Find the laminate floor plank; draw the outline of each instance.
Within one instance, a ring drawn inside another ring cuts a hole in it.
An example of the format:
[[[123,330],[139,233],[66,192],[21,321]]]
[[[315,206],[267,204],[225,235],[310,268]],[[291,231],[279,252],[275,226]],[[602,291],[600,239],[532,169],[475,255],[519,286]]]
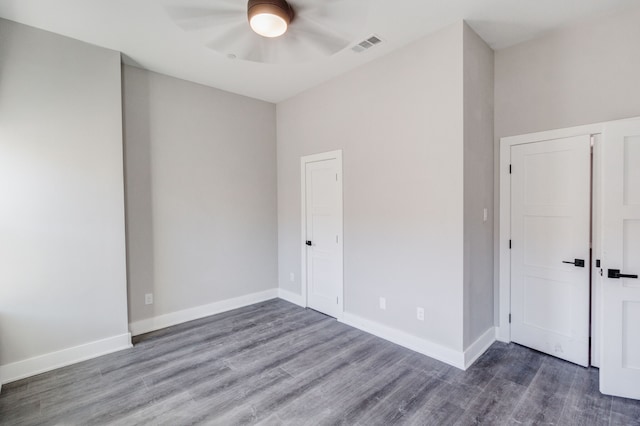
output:
[[[255,345],[246,346],[242,350],[225,357],[225,361],[234,369],[242,369],[249,368],[253,365],[261,362],[270,363],[264,359],[276,358],[284,356],[290,356],[295,354],[299,351],[309,347],[326,341],[334,337],[338,338],[348,330],[337,331],[334,327],[335,321],[326,317],[325,318],[309,326],[292,331],[288,333],[279,333],[272,338],[261,340],[259,346]]]
[[[640,401],[630,399],[613,397],[611,405],[611,419],[612,425],[615,419],[618,423],[614,424],[636,425],[640,425]]]
[[[640,401],[600,395],[597,369],[586,369],[515,344],[494,343],[466,372],[348,326],[320,313],[275,299],[135,337],[133,348],[4,385],[0,394],[0,425],[172,425],[353,425],[360,426],[391,425],[532,425],[537,424],[572,425],[640,425]]]
[[[409,369],[401,378],[397,388],[373,407],[367,410],[363,410],[360,416],[357,420],[357,424],[362,425],[383,425],[407,423],[411,417],[426,406],[426,402],[436,394],[446,383],[424,372],[419,372],[413,369]]]
[[[255,398],[247,400],[248,405],[240,407],[219,419],[222,424],[240,424],[255,423],[264,420],[279,410],[287,411],[288,415],[292,417],[296,414],[296,407],[305,406],[303,417],[295,419],[301,424],[319,422],[318,416],[314,414],[314,406],[306,401],[317,402],[322,410],[332,407],[323,402],[330,396],[336,396],[337,391],[349,394],[347,387],[371,378],[371,374],[362,373],[381,372],[386,366],[402,360],[394,358],[394,354],[398,349],[392,345],[371,340],[346,351],[339,356],[330,359],[318,365],[308,372],[305,376],[288,380],[271,389],[269,393],[259,395]],[[286,418],[287,422],[292,419]],[[279,414],[280,418],[284,416]]]
[[[319,364],[334,357],[338,356],[348,349],[353,347],[368,340],[370,336],[349,327],[348,331],[338,338],[334,338],[312,347],[308,347],[303,350],[296,353],[295,356],[285,360],[280,367],[293,376],[300,377]]]
[[[489,424],[495,425],[506,424],[511,420],[514,409],[522,399],[526,388],[523,386],[495,376],[488,384],[485,390],[479,394],[465,411],[463,417],[456,423],[462,425]]]
[[[246,408],[251,407],[250,403],[266,395],[284,388],[291,378],[289,374],[280,369],[271,370],[248,375],[232,370],[230,375],[214,384],[210,383],[199,385],[189,391],[198,405],[192,413],[193,422],[197,424],[204,424],[214,422],[240,407]],[[247,383],[252,384],[247,387]]]
[[[150,349],[141,348],[140,350],[147,352],[146,356],[135,358],[130,362],[123,361],[118,365],[103,369],[103,376],[112,377],[116,380],[120,377],[126,377],[132,375],[150,375],[159,370],[163,370],[174,363],[191,362],[203,356],[209,359],[223,359],[235,356],[243,352],[255,353],[260,347],[274,340],[293,338],[299,333],[305,333],[322,321],[330,321],[327,317],[316,315],[311,316],[299,311],[293,315],[288,316],[289,322],[285,325],[266,324],[261,326],[245,327],[230,333],[217,333],[214,327],[209,330],[202,330],[200,338],[194,338],[191,334],[185,337],[185,342],[172,350],[168,350],[161,345]]]
[[[412,426],[451,426],[457,424],[465,411],[456,404],[449,402],[444,402],[439,407],[431,408],[419,416],[414,416],[408,424]]]
[[[137,337],[134,348],[129,351],[123,351],[108,355],[97,360],[87,361],[92,364],[98,362],[103,375],[111,375],[116,381],[119,376],[128,376],[139,373],[141,369],[152,369],[172,359],[178,359],[202,350],[209,350],[214,346],[231,344],[235,341],[245,342],[252,338],[263,338],[263,332],[273,329],[272,322],[276,320],[281,320],[291,315],[292,322],[305,317],[304,313],[299,310],[292,310],[290,306],[283,309],[276,304],[270,303],[266,307],[259,305],[255,316],[242,307],[240,314],[234,315],[230,313],[219,314],[224,316],[223,320],[216,319],[218,315],[211,317],[210,323],[199,320],[185,324],[197,323],[190,326],[183,324],[177,326],[172,334],[167,331],[175,328],[173,327]],[[261,319],[265,319],[264,323],[254,322]]]
[[[351,370],[352,373],[324,383],[317,388],[280,410],[275,411],[279,418],[286,419],[287,424],[305,424],[309,423],[324,424],[355,424],[357,420],[367,409],[371,408],[400,385],[402,376],[412,372],[407,367],[397,369],[400,359],[389,358],[383,353],[369,364],[362,364]],[[376,373],[372,374],[373,369]]]
[[[585,424],[604,425],[608,425],[611,412],[612,396],[602,395],[599,391],[598,374],[598,370],[589,370],[588,374],[576,374],[565,404],[559,423],[569,425],[580,425]]]

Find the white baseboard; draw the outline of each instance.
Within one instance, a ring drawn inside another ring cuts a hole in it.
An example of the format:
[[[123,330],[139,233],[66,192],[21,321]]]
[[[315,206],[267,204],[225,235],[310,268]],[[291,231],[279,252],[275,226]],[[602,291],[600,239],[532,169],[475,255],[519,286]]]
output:
[[[397,329],[366,319],[350,313],[344,312],[341,322],[402,346],[460,369],[465,369],[465,354],[461,351],[457,351],[434,342],[418,337]]]
[[[471,366],[496,340],[496,332],[495,327],[491,327],[484,333],[473,343],[464,351],[465,370]]]
[[[280,288],[278,290],[278,296],[279,298],[297,305],[304,307],[306,307],[302,297],[302,295],[294,293],[284,289]]]
[[[264,291],[250,294],[209,304],[170,313],[161,315],[151,318],[133,322],[129,324],[129,328],[132,335],[138,335],[209,316],[258,303],[279,297],[278,289],[271,289]]]
[[[130,333],[126,333],[108,338],[65,349],[20,361],[3,365],[0,366],[0,379],[2,383],[8,383],[83,361],[132,347]]]
[[[510,343],[511,342],[510,337],[510,327],[508,326],[498,326],[496,327],[495,328],[495,334],[496,340],[502,342],[506,343]]]

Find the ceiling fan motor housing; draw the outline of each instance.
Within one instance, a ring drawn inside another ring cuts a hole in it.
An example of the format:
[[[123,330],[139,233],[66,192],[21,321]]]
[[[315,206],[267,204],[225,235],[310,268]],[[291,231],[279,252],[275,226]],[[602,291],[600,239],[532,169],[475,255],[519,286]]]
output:
[[[293,10],[287,1],[283,0],[249,0],[247,8],[248,20],[251,21],[252,17],[259,14],[273,14],[283,18],[288,26],[293,19],[294,15]]]

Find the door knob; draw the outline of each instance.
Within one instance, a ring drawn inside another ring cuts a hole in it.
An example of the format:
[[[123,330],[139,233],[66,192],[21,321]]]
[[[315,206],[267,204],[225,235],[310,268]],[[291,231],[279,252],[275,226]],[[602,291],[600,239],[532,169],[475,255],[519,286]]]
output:
[[[584,267],[585,265],[585,261],[582,259],[574,259],[574,261],[573,262],[569,261],[564,261],[561,263],[572,264],[577,267]]]
[[[630,278],[637,279],[639,275],[633,274],[626,274],[620,273],[620,270],[616,269],[608,269],[608,278],[618,279],[621,278]]]
[[[312,246],[312,242],[308,240],[306,242],[307,247],[308,246]]]

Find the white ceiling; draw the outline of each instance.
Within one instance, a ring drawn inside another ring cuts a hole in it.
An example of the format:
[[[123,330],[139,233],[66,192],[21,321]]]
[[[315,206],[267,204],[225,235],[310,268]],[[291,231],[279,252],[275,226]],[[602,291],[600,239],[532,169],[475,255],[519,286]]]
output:
[[[203,42],[186,32],[173,22],[166,11],[165,6],[184,5],[184,0],[0,0],[0,17],[57,33],[90,43],[123,52],[126,62],[153,71],[271,102],[278,102],[385,54],[463,18],[493,49],[500,49],[538,36],[554,28],[590,18],[611,10],[637,5],[637,0],[370,0],[364,2],[363,19],[354,43],[375,33],[384,39],[384,43],[363,53],[357,54],[347,48],[333,55],[300,64],[266,64],[231,59],[204,46]],[[247,0],[208,0],[213,7],[235,1],[243,5]],[[293,6],[297,0],[290,0]],[[206,0],[198,0],[202,5]]]

